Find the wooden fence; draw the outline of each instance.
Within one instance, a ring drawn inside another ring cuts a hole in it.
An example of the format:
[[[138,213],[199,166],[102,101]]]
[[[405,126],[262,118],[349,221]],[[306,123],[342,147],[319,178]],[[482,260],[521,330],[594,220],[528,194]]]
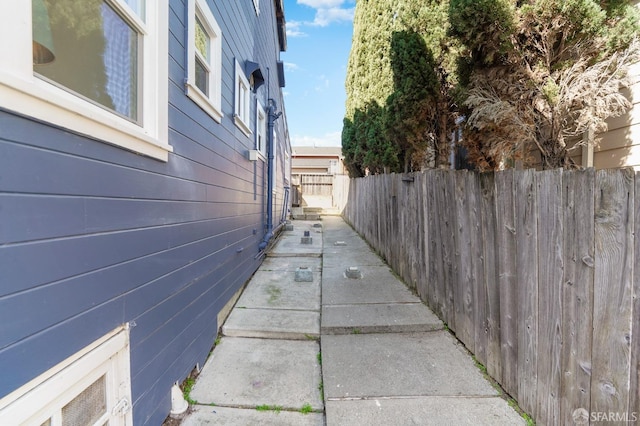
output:
[[[634,237],[636,228],[640,234],[640,178],[630,170],[584,171],[509,171],[486,174],[434,170],[412,175],[381,175],[351,180],[344,217],[384,257],[389,265],[416,291],[496,379],[540,425],[573,425],[575,409],[585,408],[593,421],[605,415],[614,424],[638,424],[640,416],[640,235]]]
[[[303,195],[322,196],[332,196],[332,194],[334,175],[300,174],[300,180],[301,190]]]

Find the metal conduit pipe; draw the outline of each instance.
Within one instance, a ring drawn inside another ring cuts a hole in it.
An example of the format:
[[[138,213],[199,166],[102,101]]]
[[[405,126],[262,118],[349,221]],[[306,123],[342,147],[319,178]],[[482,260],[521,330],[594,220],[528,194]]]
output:
[[[262,251],[266,248],[269,242],[273,238],[275,231],[273,225],[273,176],[275,172],[274,155],[275,148],[274,144],[273,135],[274,123],[282,114],[282,112],[276,112],[277,107],[276,103],[273,99],[269,99],[268,112],[267,111],[268,120],[267,143],[268,159],[267,206],[267,217],[266,232],[262,241],[259,246],[259,250]],[[281,222],[278,227],[282,226]]]

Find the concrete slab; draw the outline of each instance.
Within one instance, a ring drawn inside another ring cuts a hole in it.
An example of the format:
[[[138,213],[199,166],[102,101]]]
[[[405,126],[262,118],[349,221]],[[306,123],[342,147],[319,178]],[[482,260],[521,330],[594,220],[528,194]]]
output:
[[[279,309],[245,309],[235,308],[230,315],[222,328],[222,332],[225,336],[250,337],[272,339],[290,339],[305,340],[319,337],[320,331],[320,313],[316,311],[299,311]]]
[[[299,267],[310,267],[315,272],[321,273],[322,260],[320,258],[310,257],[267,257],[260,266],[259,271],[287,271],[294,272]]]
[[[303,414],[298,412],[278,411],[258,411],[254,408],[250,409],[246,409],[214,406],[203,406],[197,405],[189,415],[181,424],[181,426],[217,425],[228,426],[324,426],[324,417],[322,413],[315,413]]]
[[[506,401],[497,397],[483,398],[471,397],[464,398],[458,397],[422,397],[418,398],[386,399],[331,401],[326,402],[327,426],[411,425],[432,426],[452,425],[461,426],[513,426],[526,424],[523,418],[508,405]]]
[[[323,256],[323,266],[326,268],[345,268],[348,266],[358,266],[362,268],[369,266],[386,266],[383,260],[374,252],[368,247],[363,247],[359,248],[347,245],[343,247],[335,247],[325,248]]]
[[[392,275],[387,267],[371,267],[362,269],[363,279],[351,279],[344,277],[344,271],[336,268],[324,268],[322,283],[322,305],[362,304],[373,303],[419,303],[420,299],[412,293],[405,285]]]
[[[223,337],[204,367],[190,394],[191,398],[202,404],[214,404],[223,406],[254,407],[261,405],[277,405],[285,409],[298,410],[309,403],[314,410],[323,410],[323,403],[320,392],[321,372],[318,362],[319,344],[315,341],[274,340],[233,337]]]
[[[301,244],[301,235],[293,235],[290,237],[285,237],[280,239],[268,254],[269,257],[292,256],[305,256],[320,257],[322,254],[322,238],[318,236],[318,237],[312,239],[312,244]],[[316,236],[311,233],[312,238]]]
[[[416,396],[495,396],[497,392],[482,375],[464,348],[446,330],[423,333],[364,334],[350,335],[323,335],[321,339],[325,398]]]
[[[441,320],[436,317],[427,306],[422,303],[408,303],[404,304],[378,304],[356,305],[330,305],[322,307],[322,321],[321,334],[353,334],[354,331],[364,333],[418,332],[441,330],[444,326]]]
[[[320,289],[321,273],[316,271],[312,282],[295,282],[295,271],[257,271],[236,304],[236,307],[248,308],[311,310],[320,311]]]
[[[349,283],[359,282],[359,281],[371,283],[373,285],[386,283],[406,287],[406,285],[395,276],[387,265],[365,265],[359,264],[353,260],[351,254],[346,254],[342,258],[341,266],[331,267],[324,262],[322,271],[323,277],[323,287],[340,286]],[[362,274],[362,279],[356,280],[347,278],[345,272],[347,268],[353,266],[358,267]]]

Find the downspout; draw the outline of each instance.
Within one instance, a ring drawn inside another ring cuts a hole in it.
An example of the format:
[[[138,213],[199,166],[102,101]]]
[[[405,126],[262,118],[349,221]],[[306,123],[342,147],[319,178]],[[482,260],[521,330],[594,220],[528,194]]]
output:
[[[259,246],[259,250],[262,251],[266,248],[270,240],[273,238],[275,231],[273,224],[273,176],[275,167],[274,160],[275,157],[274,152],[273,130],[275,121],[283,114],[280,112],[276,113],[276,102],[272,99],[268,99],[269,104],[267,113],[268,119],[268,131],[267,140],[268,156],[267,199],[267,217],[266,232],[262,241]],[[282,226],[281,222],[278,227],[278,228]]]

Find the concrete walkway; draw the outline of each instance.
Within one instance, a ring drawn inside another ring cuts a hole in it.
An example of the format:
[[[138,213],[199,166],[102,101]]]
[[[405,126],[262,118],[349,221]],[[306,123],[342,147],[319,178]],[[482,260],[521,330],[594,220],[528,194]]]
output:
[[[196,381],[189,397],[198,402],[182,424],[190,426],[209,424],[236,425],[524,425],[525,421],[506,402],[483,376],[466,350],[445,330],[441,321],[395,277],[384,263],[340,217],[325,217],[320,221],[293,221],[294,230],[284,232],[248,285],[222,328],[223,335]]]

